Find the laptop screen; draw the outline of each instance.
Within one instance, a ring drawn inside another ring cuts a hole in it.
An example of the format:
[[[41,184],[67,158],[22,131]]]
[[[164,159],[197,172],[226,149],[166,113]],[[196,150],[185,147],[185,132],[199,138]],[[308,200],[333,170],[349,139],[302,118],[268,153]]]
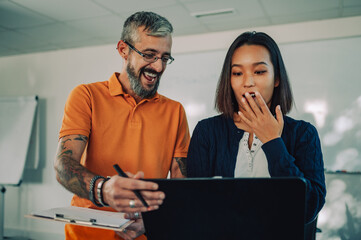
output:
[[[159,184],[159,189],[167,194],[165,200],[158,210],[147,212],[142,214],[148,240],[190,240],[194,239],[201,240],[243,239],[250,240],[274,239],[281,240],[285,239],[304,240],[305,199],[306,183],[302,178],[225,178],[221,179],[211,178],[197,178],[195,179],[148,179]]]

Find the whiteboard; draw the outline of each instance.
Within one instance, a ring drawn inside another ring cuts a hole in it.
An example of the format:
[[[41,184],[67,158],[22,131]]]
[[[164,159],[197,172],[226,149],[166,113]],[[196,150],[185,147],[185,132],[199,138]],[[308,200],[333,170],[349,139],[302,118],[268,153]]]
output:
[[[361,52],[361,37],[349,38],[286,44],[279,44],[286,65],[295,98],[296,106],[289,115],[294,118],[305,120],[312,123],[318,130],[320,136],[324,158],[325,166],[328,170],[334,170],[361,171],[361,78],[360,74]],[[161,80],[159,92],[164,95],[182,103],[185,108],[191,133],[199,120],[219,114],[214,110],[214,97],[219,76],[227,49],[218,51],[180,54],[175,55],[175,62],[168,66]]]
[[[33,96],[29,97],[0,97],[0,185],[18,185],[21,181],[27,157],[31,135],[36,115],[37,105],[37,96]]]

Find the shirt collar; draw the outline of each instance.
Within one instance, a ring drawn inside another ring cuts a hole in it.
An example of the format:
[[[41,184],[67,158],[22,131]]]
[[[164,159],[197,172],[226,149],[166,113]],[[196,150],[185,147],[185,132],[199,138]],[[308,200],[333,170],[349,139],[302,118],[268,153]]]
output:
[[[123,95],[127,95],[129,94],[125,93],[121,84],[118,79],[120,73],[116,72],[112,74],[108,81],[109,83],[109,91],[111,96]],[[159,100],[159,96],[158,91],[153,98],[149,99],[143,99],[142,102],[145,101],[152,101]]]

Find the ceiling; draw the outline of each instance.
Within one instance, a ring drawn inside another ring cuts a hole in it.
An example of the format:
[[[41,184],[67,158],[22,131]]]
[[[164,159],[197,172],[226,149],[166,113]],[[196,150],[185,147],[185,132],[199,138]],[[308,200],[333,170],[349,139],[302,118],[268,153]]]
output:
[[[142,10],[153,11],[169,19],[174,28],[174,36],[180,36],[263,26],[355,16],[361,15],[361,0],[132,0],[128,1],[122,0],[0,0],[0,57],[37,52],[107,44],[115,44],[119,40],[124,20],[134,12]],[[216,14],[217,11],[224,11],[224,14]],[[197,16],[197,14],[204,14],[204,16]]]

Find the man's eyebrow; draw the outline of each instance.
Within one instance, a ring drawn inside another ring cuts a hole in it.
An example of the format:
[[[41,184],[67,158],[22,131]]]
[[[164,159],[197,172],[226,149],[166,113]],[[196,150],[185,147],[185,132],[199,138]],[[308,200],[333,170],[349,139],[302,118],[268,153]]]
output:
[[[155,49],[151,48],[147,48],[141,51],[144,52],[149,52],[158,53],[160,52]],[[164,52],[166,53],[163,53],[163,55],[170,55],[168,56],[172,55],[168,52]]]
[[[269,66],[267,65],[270,65],[265,62],[261,61],[262,62],[257,62],[252,64],[253,66],[264,65]],[[243,65],[241,64],[233,64],[231,65],[232,69],[234,67],[243,67]]]

